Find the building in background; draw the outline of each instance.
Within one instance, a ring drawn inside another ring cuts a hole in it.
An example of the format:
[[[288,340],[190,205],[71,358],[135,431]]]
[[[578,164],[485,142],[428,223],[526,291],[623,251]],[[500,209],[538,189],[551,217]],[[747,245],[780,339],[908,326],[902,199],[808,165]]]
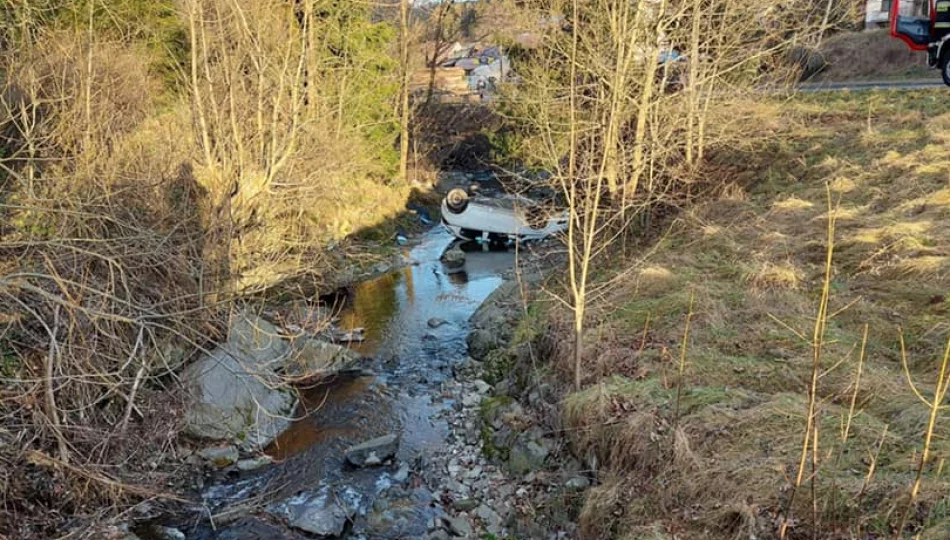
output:
[[[495,91],[498,84],[508,79],[510,74],[510,62],[508,57],[500,46],[483,46],[479,44],[466,44],[456,43],[427,67],[425,73],[416,73],[413,78],[413,86],[418,89],[432,84],[434,92],[456,96],[477,96],[481,99],[488,99]]]
[[[893,0],[867,0],[865,7],[865,29],[876,29],[889,27],[889,15]],[[908,15],[927,16],[929,13],[929,0],[913,0],[901,2],[901,10],[903,15]]]

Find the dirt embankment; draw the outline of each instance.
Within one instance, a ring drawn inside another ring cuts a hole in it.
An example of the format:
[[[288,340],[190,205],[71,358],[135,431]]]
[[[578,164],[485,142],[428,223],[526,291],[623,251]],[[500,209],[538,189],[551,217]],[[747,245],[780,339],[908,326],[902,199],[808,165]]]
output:
[[[814,81],[835,81],[935,78],[936,74],[926,67],[926,53],[911,50],[901,41],[890,37],[888,29],[861,32],[851,32],[839,34],[827,39],[820,50],[827,66],[809,80]]]

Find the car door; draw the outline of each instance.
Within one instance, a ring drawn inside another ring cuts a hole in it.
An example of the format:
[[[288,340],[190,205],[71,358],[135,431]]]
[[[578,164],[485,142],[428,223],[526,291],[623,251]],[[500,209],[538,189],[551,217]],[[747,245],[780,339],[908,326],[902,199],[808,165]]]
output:
[[[927,46],[931,41],[931,29],[935,14],[931,0],[892,0],[890,10],[890,35],[905,42],[913,50],[927,50]]]

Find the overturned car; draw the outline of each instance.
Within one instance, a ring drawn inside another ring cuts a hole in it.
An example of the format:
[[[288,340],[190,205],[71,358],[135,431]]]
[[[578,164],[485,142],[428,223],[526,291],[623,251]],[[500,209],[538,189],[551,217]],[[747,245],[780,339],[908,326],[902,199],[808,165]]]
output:
[[[498,244],[508,244],[518,241],[539,240],[565,230],[568,225],[568,216],[566,212],[551,214],[540,203],[527,198],[509,195],[495,196],[470,195],[465,189],[455,188],[447,194],[442,203],[442,224],[456,237],[463,240],[473,240]]]

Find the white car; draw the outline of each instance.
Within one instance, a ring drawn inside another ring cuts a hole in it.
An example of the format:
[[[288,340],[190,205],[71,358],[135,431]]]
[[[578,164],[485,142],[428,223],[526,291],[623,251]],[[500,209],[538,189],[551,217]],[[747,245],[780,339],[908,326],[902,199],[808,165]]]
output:
[[[542,239],[565,230],[568,225],[568,216],[566,212],[559,213],[552,216],[548,215],[540,205],[530,199],[514,196],[487,197],[481,196],[470,196],[464,189],[458,188],[451,190],[444,199],[442,205],[442,224],[456,237],[463,240],[481,240],[485,242],[506,243],[516,240],[526,241]]]

